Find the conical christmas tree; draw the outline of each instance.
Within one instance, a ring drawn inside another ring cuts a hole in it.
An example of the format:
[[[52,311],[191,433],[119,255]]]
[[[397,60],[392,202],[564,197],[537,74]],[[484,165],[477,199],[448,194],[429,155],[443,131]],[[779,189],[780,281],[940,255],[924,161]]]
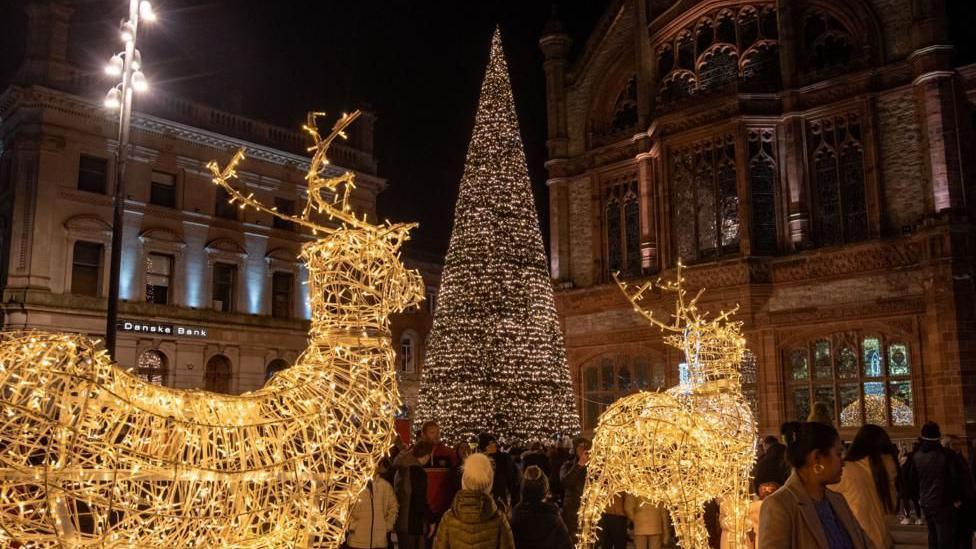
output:
[[[455,221],[441,281],[438,304],[426,356],[417,416],[420,421],[436,419],[448,441],[485,430],[512,444],[578,434],[579,423],[542,240],[499,31],[496,28],[456,207]]]

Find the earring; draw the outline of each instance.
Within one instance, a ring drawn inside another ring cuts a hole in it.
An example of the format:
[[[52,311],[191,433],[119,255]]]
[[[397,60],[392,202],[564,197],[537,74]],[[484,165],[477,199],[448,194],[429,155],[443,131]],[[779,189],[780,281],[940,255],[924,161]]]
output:
[[[815,474],[819,475],[823,473],[825,467],[821,464],[815,464],[813,468]]]

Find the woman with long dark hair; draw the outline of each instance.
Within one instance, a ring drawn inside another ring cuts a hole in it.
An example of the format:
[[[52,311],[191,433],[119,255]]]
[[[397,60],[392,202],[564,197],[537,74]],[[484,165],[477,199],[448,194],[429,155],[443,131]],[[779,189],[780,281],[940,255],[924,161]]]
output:
[[[889,535],[886,522],[886,515],[895,514],[897,503],[897,451],[886,431],[882,427],[867,423],[859,430],[845,456],[844,460],[846,465],[843,470],[841,481],[834,489],[845,497],[855,517],[876,547],[883,549],[893,547],[893,541]]]
[[[767,497],[762,503],[759,522],[758,549],[866,549],[874,547],[854,517],[844,497],[827,487],[840,481],[844,464],[841,457],[842,447],[838,432],[832,426],[814,422],[792,422],[784,425],[782,430],[787,446],[787,460],[793,468],[793,472],[783,487]]]

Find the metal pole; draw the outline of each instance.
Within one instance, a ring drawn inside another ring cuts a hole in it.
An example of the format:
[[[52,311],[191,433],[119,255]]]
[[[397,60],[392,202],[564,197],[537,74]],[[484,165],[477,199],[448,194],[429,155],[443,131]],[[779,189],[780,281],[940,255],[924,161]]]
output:
[[[122,98],[119,121],[118,136],[118,146],[116,151],[115,190],[110,265],[110,276],[106,328],[105,345],[110,357],[115,361],[116,357],[117,327],[123,240],[125,197],[125,171],[128,152],[130,123],[133,91],[131,83],[139,16],[139,0],[129,0],[129,20],[132,26],[132,40],[126,42],[123,68],[121,94]]]

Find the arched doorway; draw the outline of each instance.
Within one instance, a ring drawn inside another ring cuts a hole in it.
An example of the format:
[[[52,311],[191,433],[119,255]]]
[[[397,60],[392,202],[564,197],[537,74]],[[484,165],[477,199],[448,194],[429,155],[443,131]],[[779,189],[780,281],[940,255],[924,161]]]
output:
[[[271,361],[267,366],[266,371],[266,375],[265,380],[266,382],[272,378],[275,374],[286,369],[291,366],[284,360],[279,358]]]
[[[139,378],[148,383],[156,385],[166,385],[167,373],[167,360],[165,355],[157,350],[146,350],[139,356],[136,374]]]
[[[207,363],[204,376],[205,388],[208,391],[220,393],[230,393],[231,381],[231,364],[229,359],[223,355],[218,354],[211,357]]]

